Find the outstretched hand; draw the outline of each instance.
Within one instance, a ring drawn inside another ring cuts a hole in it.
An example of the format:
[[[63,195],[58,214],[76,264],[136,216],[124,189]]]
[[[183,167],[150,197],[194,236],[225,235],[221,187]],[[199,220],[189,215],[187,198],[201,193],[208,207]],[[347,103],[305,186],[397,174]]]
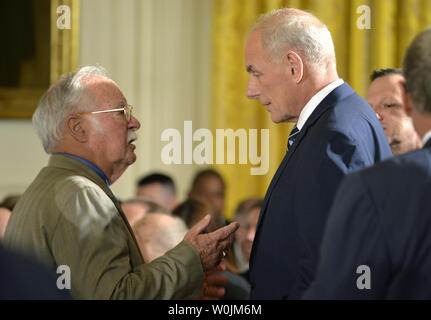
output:
[[[214,269],[221,261],[224,256],[225,251],[231,246],[234,238],[234,232],[239,228],[239,223],[237,222],[230,223],[230,224],[213,232],[205,234],[202,232],[207,228],[211,221],[211,215],[207,215],[192,227],[185,236],[183,240],[190,242],[197,250],[199,252],[204,272]]]

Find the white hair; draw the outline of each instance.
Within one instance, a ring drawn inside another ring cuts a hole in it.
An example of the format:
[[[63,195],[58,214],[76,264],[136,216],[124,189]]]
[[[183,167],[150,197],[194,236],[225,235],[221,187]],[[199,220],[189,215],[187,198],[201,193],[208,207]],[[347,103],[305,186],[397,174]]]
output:
[[[98,75],[109,78],[104,68],[97,66],[86,66],[81,68],[76,72],[72,72],[64,75],[48,89],[42,97],[32,118],[33,125],[38,135],[42,142],[44,149],[48,154],[52,153],[56,145],[62,138],[62,130],[64,121],[69,114],[80,112],[79,108],[89,103],[91,99],[87,92],[85,87],[82,83],[82,78],[93,75]]]
[[[298,9],[284,8],[269,13],[262,16],[253,30],[258,29],[262,31],[262,46],[275,62],[280,62],[287,50],[291,50],[296,51],[302,54],[302,58],[316,69],[325,71],[332,67],[335,68],[335,50],[331,34],[326,25],[322,23],[319,19],[310,13]]]

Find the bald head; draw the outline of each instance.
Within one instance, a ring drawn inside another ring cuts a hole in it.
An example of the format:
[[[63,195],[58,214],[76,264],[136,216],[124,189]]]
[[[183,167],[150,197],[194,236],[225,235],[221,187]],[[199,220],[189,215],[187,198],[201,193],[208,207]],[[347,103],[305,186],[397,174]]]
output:
[[[163,255],[168,251],[180,243],[183,239],[188,230],[182,219],[163,213],[153,213],[145,216],[136,222],[133,229],[141,251],[144,261],[148,263],[157,258]]]

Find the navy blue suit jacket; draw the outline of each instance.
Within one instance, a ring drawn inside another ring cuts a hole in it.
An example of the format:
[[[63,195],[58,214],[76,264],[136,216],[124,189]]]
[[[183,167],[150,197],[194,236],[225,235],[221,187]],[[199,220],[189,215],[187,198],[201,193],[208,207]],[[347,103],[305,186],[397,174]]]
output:
[[[250,259],[251,299],[271,299],[300,298],[313,280],[315,275],[324,225],[337,188],[343,177],[350,172],[367,167],[392,155],[387,139],[374,111],[348,84],[344,83],[331,92],[316,108],[306,122],[281,163],[267,191],[259,219]]]
[[[55,273],[51,274],[45,267],[27,257],[12,251],[6,250],[0,247],[0,300],[65,300],[72,299],[67,289],[63,290],[59,290],[56,285]]]
[[[303,298],[311,299],[431,299],[431,148],[426,148],[388,160],[368,169],[349,175],[341,184],[329,217],[324,239],[322,243],[321,257],[315,281]],[[358,266],[368,266],[368,272],[358,270]],[[363,288],[366,282],[364,276],[368,276],[369,288]]]

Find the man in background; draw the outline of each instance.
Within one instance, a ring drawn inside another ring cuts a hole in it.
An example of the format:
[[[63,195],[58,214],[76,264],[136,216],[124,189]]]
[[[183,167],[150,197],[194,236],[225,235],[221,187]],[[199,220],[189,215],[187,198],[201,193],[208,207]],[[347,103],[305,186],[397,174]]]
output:
[[[155,202],[147,198],[143,197],[136,197],[127,200],[121,203],[121,207],[131,227],[133,227],[136,222],[143,217],[149,213],[168,213],[167,209]]]
[[[164,207],[171,212],[178,204],[177,194],[175,184],[172,178],[164,174],[158,173],[153,173],[148,175],[141,178],[138,183],[136,195],[140,197],[144,197],[149,199],[155,202]]]
[[[369,168],[346,177],[341,184],[329,217],[321,250],[321,257],[315,282],[303,298],[308,299],[431,299],[431,253],[430,249],[431,243],[431,114],[431,27],[417,35],[407,50],[403,62],[403,74],[406,80],[408,97],[404,106],[407,115],[411,117],[419,135],[423,139],[424,148],[395,157]]]
[[[368,91],[367,100],[376,113],[381,123],[389,142],[393,154],[397,155],[411,151],[422,147],[421,141],[413,126],[412,119],[406,114],[404,105],[406,101],[405,80],[400,69],[389,69],[374,70],[371,76],[371,83]]]
[[[194,199],[207,203],[210,207],[213,218],[213,223],[215,229],[225,225],[226,221],[223,216],[223,212],[225,203],[225,182],[219,173],[213,169],[205,169],[196,173],[193,179],[191,187],[189,192],[188,197]]]
[[[235,239],[233,247],[235,259],[239,274],[240,274],[249,282],[249,261],[256,228],[260,212],[261,207],[263,203],[263,199],[259,198],[249,198],[242,201],[238,206],[235,211],[234,221],[238,222],[240,226],[235,234]]]

